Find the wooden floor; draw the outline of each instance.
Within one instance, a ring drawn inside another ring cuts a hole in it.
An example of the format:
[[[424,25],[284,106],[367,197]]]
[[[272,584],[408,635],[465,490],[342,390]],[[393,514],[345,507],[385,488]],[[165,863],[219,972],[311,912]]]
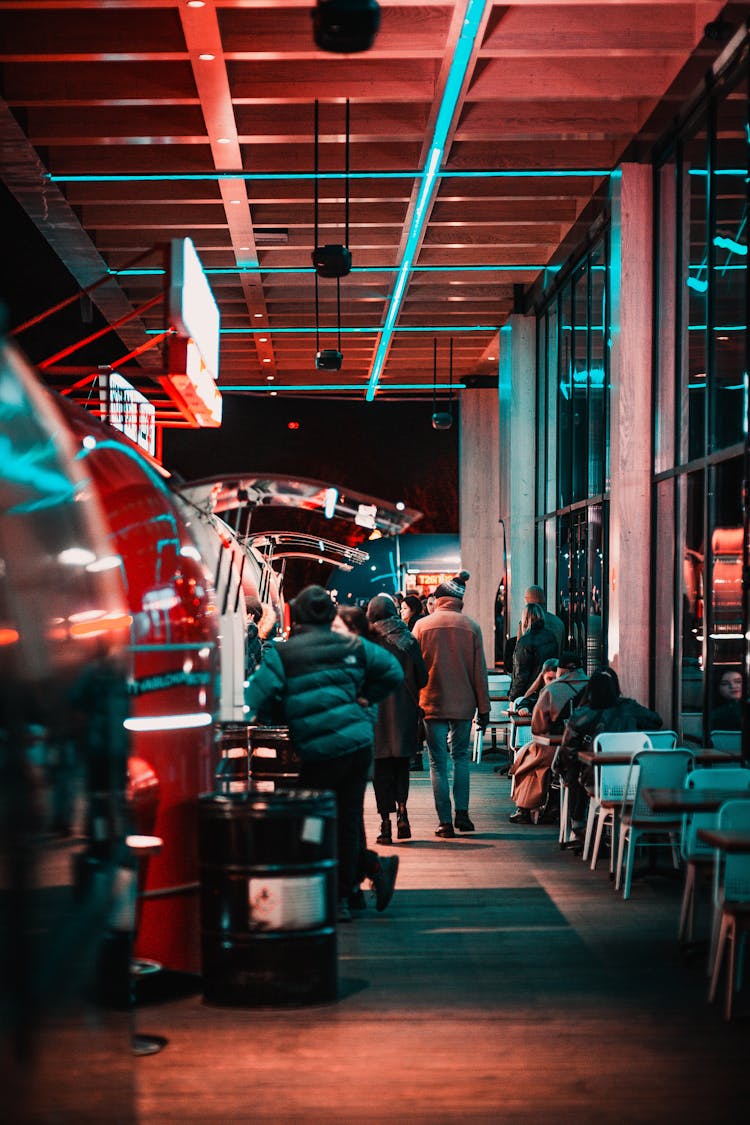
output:
[[[339,928],[340,999],[336,1003],[289,1010],[222,1008],[205,1004],[199,992],[152,1000],[137,1009],[137,1030],[168,1037],[162,1053],[136,1060],[138,1120],[144,1125],[174,1122],[411,1122],[576,1123],[720,1123],[747,1119],[750,983],[738,1002],[736,1018],[729,1026],[706,1000],[705,957],[681,954],[676,939],[681,882],[657,874],[636,879],[629,902],[615,895],[604,861],[594,874],[572,853],[559,851],[555,828],[509,824],[509,781],[493,772],[497,757],[473,767],[471,813],[478,831],[450,842],[434,838],[436,822],[428,774],[413,773],[409,807],[415,839],[385,850],[401,858],[397,890],[388,911],[378,915],[373,904],[351,924]],[[367,828],[373,839],[378,825],[371,792],[367,796]]]

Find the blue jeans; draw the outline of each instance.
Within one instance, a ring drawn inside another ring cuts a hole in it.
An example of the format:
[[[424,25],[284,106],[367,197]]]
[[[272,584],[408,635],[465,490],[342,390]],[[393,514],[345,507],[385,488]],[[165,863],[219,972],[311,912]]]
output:
[[[453,759],[453,797],[455,810],[469,811],[469,789],[470,739],[472,720],[425,720],[425,729],[430,765],[430,772],[436,811],[440,823],[452,823],[450,791],[448,773],[448,754]]]

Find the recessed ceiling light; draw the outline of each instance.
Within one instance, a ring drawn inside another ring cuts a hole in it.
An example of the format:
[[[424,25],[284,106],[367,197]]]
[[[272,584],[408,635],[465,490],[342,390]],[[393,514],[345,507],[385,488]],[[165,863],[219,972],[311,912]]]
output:
[[[267,342],[268,338],[266,337],[260,337],[259,340],[259,342],[263,342],[263,343]]]
[[[251,247],[247,246],[240,246],[239,249],[241,252],[244,251],[249,251]]]
[[[240,199],[234,199],[230,200],[230,203],[234,205],[238,205],[242,202],[241,201]]]
[[[232,143],[232,137],[220,137],[217,139],[217,143],[222,144],[227,144]]]
[[[270,393],[271,396],[276,396],[277,394],[278,393],[274,390],[271,390]]]
[[[493,361],[497,358],[493,355],[491,355],[486,358],[490,361]]]
[[[261,318],[263,317],[263,313],[255,313],[254,316],[256,318]]]
[[[205,0],[188,0],[187,6],[193,8],[202,8],[205,4]]]
[[[273,374],[269,374],[266,378],[267,378],[267,381],[273,381],[275,380],[275,376]]]
[[[212,53],[199,53],[199,59],[203,61],[212,61],[215,59],[215,55]]]
[[[270,358],[264,358],[263,361],[265,363],[269,363],[271,362]]]

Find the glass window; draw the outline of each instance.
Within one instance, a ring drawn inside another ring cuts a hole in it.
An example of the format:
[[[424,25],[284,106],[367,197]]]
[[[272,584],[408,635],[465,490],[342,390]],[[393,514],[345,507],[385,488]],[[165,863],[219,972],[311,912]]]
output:
[[[667,478],[657,484],[655,520],[652,541],[659,545],[659,565],[654,568],[654,620],[655,624],[653,652],[655,680],[654,685],[654,706],[669,727],[674,724],[673,716],[675,643],[673,606],[675,583],[675,478]]]
[[[683,208],[688,223],[684,236],[683,270],[687,319],[685,341],[685,361],[682,365],[684,404],[688,407],[687,448],[682,450],[682,456],[692,460],[704,455],[707,363],[708,295],[710,273],[709,250],[707,236],[708,170],[707,133],[704,129],[685,143],[682,182]]]
[[[547,338],[548,345],[547,358],[547,372],[546,421],[547,425],[546,466],[547,487],[546,502],[540,509],[540,514],[555,510],[558,506],[557,459],[555,452],[557,445],[557,375],[559,354],[558,345],[558,319],[557,304],[554,300],[547,312],[546,319],[548,327]]]
[[[683,735],[700,743],[703,737],[704,643],[704,486],[704,471],[689,473],[681,478],[682,490],[681,522],[683,527],[682,544],[681,667],[681,727]]]
[[[676,274],[677,226],[677,166],[672,158],[659,170],[657,182],[659,244],[657,282],[657,316],[658,330],[656,344],[656,405],[654,423],[655,471],[659,473],[675,465],[675,399],[674,390],[675,378],[676,314],[675,301],[677,290]]]
[[[717,465],[710,470],[712,479],[710,514],[711,522],[710,549],[710,588],[707,592],[710,608],[707,652],[709,673],[713,690],[708,702],[709,710],[708,729],[739,729],[739,695],[736,708],[728,707],[729,697],[722,683],[738,674],[741,683],[744,652],[744,632],[742,622],[742,577],[743,555],[742,496],[742,458],[737,457]],[[713,712],[717,707],[721,708],[719,722],[714,717]]]
[[[745,131],[747,116],[747,81],[744,77],[742,83],[721,102],[717,110],[715,163],[711,179],[713,198],[712,272],[710,290],[712,314],[711,321],[712,364],[711,368],[710,449],[721,449],[742,441],[746,374],[746,274],[748,237],[747,170],[747,141]]]
[[[572,446],[573,424],[572,420],[573,398],[573,375],[575,359],[575,338],[572,302],[572,287],[569,283],[564,288],[560,305],[561,325],[559,334],[560,339],[558,412],[558,425],[556,437],[558,452],[559,497],[557,507],[563,507],[572,501]]]
[[[604,492],[605,425],[607,409],[608,367],[606,296],[606,267],[603,244],[599,244],[592,252],[590,262],[591,317],[589,329],[588,401],[588,495],[593,496]]]
[[[589,373],[588,350],[588,283],[589,277],[588,262],[584,262],[575,273],[572,285],[572,306],[574,321],[574,329],[572,337],[573,354],[572,367],[572,407],[571,491],[573,501],[585,499],[588,494],[587,439],[588,423],[588,395]]]

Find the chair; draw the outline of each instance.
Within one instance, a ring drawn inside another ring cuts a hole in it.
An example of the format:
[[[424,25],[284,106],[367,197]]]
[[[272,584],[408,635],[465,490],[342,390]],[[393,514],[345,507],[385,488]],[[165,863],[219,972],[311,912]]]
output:
[[[678,742],[678,733],[672,730],[659,730],[657,731],[646,731],[642,732],[649,738],[653,749],[676,749]]]
[[[696,881],[699,867],[708,867],[713,861],[714,849],[700,840],[697,835],[698,829],[716,829],[719,809],[712,811],[703,811],[683,814],[681,840],[681,854],[686,866],[686,871],[677,940],[681,942],[693,940]],[[688,774],[684,787],[693,790],[709,790],[718,788],[740,792],[750,789],[750,770],[736,767],[722,769],[719,778],[713,771],[697,769]]]
[[[715,904],[720,913],[720,925],[712,966],[709,1001],[714,1002],[725,952],[730,946],[730,955],[727,967],[724,1018],[731,1019],[733,993],[742,987],[742,967],[745,939],[750,928],[750,854],[736,854],[721,852],[721,861],[716,864],[714,891]],[[750,800],[730,800],[721,806],[717,818],[718,830],[737,829],[750,832]]]
[[[669,750],[643,750],[636,754],[631,763],[630,773],[638,772],[631,807],[626,804],[627,796],[624,800],[621,815],[615,889],[619,891],[624,865],[625,873],[622,898],[627,899],[630,894],[635,854],[638,845],[650,847],[663,846],[646,838],[656,835],[668,835],[668,843],[672,850],[674,866],[679,868],[678,834],[681,829],[681,818],[672,813],[656,812],[647,805],[642,794],[644,788],[677,788],[683,786],[693,763],[692,753],[684,749]],[[630,789],[630,778],[626,786]]]
[[[589,802],[583,853],[584,862],[588,859],[595,822],[596,828],[590,870],[595,870],[602,836],[605,826],[609,825],[611,833],[610,852],[610,876],[614,875],[614,855],[616,827],[616,814],[626,793],[625,787],[629,776],[630,764],[605,764],[595,766],[594,777],[594,792]],[[650,740],[641,732],[614,732],[600,734],[594,739],[593,748],[594,752],[626,752],[633,755],[642,750],[650,748]],[[631,780],[634,786],[635,780],[634,774]]]
[[[504,673],[488,673],[488,688],[490,703],[490,709],[488,729],[491,735],[493,753],[497,748],[497,728],[507,729],[508,721],[507,713],[508,701],[508,690],[511,680],[511,676]],[[483,749],[484,735],[475,718],[475,723],[472,758],[476,762],[481,762]]]
[[[736,752],[741,750],[741,731],[733,730],[716,730],[710,732],[710,741],[714,749],[732,752]]]

